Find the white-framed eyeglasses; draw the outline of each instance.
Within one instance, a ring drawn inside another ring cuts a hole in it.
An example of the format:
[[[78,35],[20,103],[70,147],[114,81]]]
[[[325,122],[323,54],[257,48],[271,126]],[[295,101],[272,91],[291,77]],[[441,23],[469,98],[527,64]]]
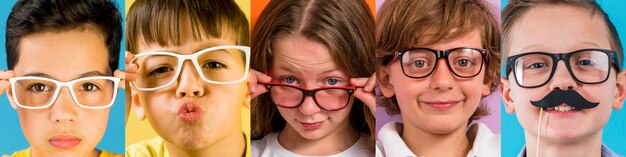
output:
[[[120,78],[105,76],[97,76],[80,78],[65,82],[43,77],[31,76],[24,77],[19,77],[9,78],[10,83],[14,100],[19,107],[27,109],[41,109],[50,107],[57,100],[61,87],[67,87],[75,103],[80,107],[91,109],[103,109],[112,106],[116,98],[118,85]]]
[[[184,55],[172,52],[161,51],[157,52],[146,52],[135,55],[130,63],[138,65],[137,75],[137,79],[131,82],[131,85],[138,90],[143,91],[155,91],[173,85],[180,76],[184,61],[190,60],[203,81],[214,84],[229,84],[242,82],[246,79],[249,71],[250,63],[250,47],[245,46],[225,45],[206,48],[192,54]]]

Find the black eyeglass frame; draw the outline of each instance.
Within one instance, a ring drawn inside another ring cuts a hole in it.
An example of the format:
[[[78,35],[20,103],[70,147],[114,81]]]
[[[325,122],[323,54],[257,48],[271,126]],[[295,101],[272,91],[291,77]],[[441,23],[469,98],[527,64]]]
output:
[[[594,51],[603,52],[607,55],[609,64],[615,67],[617,72],[621,71],[620,64],[620,60],[618,55],[614,51],[605,49],[587,48],[589,49],[582,49],[564,53],[558,53],[536,52],[529,52],[511,56],[507,58],[505,65],[506,69],[504,77],[506,79],[508,79],[508,76],[512,71],[514,76],[516,84],[521,87],[526,88],[534,88],[543,86],[549,82],[552,78],[555,72],[557,65],[560,60],[563,60],[569,73],[574,79],[576,81],[583,84],[597,84],[602,83],[606,81],[610,75],[610,70],[611,66],[608,67],[607,71],[608,71],[607,75],[603,80],[595,82],[584,82],[577,78],[573,71],[569,62],[571,56],[577,53],[588,51]],[[514,66],[517,59],[527,55],[532,55],[537,54],[545,55],[551,57],[553,64],[549,77],[546,81],[538,85],[530,86],[525,86],[521,85],[517,79]]]
[[[428,48],[424,48],[420,47],[418,48],[412,48],[399,51],[396,51],[393,56],[393,59],[389,60],[390,59],[384,59],[387,61],[383,61],[383,65],[387,65],[393,62],[397,59],[401,61],[402,63],[402,55],[411,51],[416,50],[424,50],[429,51],[435,54],[437,62],[440,58],[444,58],[449,70],[456,76],[462,78],[471,78],[477,76],[482,71],[482,67],[483,67],[485,63],[488,63],[488,54],[486,49],[477,48],[463,47],[459,47],[447,50],[436,50]],[[482,63],[480,64],[479,71],[475,74],[467,76],[463,76],[458,74],[454,71],[450,65],[450,63],[448,58],[450,53],[461,49],[469,49],[474,50],[480,52],[481,56],[481,59]],[[404,65],[401,64],[401,68],[405,76],[410,78],[419,79],[424,78],[429,76],[434,72],[437,67],[437,63],[436,62],[434,66],[429,73],[423,76],[417,77],[414,76],[410,76],[406,73],[404,69]]]

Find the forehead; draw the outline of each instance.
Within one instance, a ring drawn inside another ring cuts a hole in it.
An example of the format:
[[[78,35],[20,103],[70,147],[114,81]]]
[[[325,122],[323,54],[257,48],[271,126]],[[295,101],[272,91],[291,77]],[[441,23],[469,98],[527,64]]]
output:
[[[96,31],[86,29],[84,30],[73,30],[58,32],[42,32],[28,35],[20,40],[20,45],[18,49],[19,55],[18,61],[14,69],[16,76],[20,76],[31,73],[43,73],[60,80],[70,80],[83,73],[94,71],[98,71],[102,73],[108,73],[108,50],[102,35]]]
[[[459,36],[449,37],[447,37],[433,44],[429,45],[420,45],[419,43],[424,43],[426,39],[427,40],[432,40],[427,38],[419,39],[418,44],[417,44],[413,47],[423,47],[440,50],[446,50],[454,48],[463,47],[482,48],[482,37],[479,29],[474,29],[464,34],[460,34]],[[458,31],[458,29],[454,29],[451,31]]]
[[[272,46],[273,52],[274,54],[273,65],[284,64],[292,64],[296,66],[308,69],[333,68],[335,67],[334,61],[331,54],[329,48],[325,45],[319,42],[302,37],[298,36],[293,36],[289,37],[280,37],[276,39]]]
[[[572,51],[585,48],[596,48],[611,49],[608,28],[600,13],[595,13],[592,9],[579,7],[565,4],[542,4],[531,9],[519,18],[512,28],[509,41],[508,56],[510,56],[526,52],[535,51],[540,51],[554,53],[560,53]]]

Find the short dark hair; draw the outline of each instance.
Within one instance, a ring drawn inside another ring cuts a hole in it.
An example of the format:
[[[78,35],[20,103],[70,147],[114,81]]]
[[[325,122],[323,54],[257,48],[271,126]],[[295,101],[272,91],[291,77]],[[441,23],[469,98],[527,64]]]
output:
[[[6,52],[8,69],[13,70],[18,61],[20,40],[26,36],[36,33],[49,31],[54,32],[59,32],[90,27],[103,35],[105,43],[108,49],[108,55],[109,67],[112,71],[118,68],[120,45],[122,34],[122,18],[115,4],[109,0],[82,0],[78,1],[74,0],[19,0],[13,7],[7,21],[6,34]]]

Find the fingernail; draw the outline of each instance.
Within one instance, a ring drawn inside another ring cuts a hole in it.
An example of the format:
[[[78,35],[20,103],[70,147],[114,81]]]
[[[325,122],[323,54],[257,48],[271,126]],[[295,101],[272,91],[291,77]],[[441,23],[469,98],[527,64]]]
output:
[[[251,92],[254,93],[255,91],[255,85],[251,85]]]

